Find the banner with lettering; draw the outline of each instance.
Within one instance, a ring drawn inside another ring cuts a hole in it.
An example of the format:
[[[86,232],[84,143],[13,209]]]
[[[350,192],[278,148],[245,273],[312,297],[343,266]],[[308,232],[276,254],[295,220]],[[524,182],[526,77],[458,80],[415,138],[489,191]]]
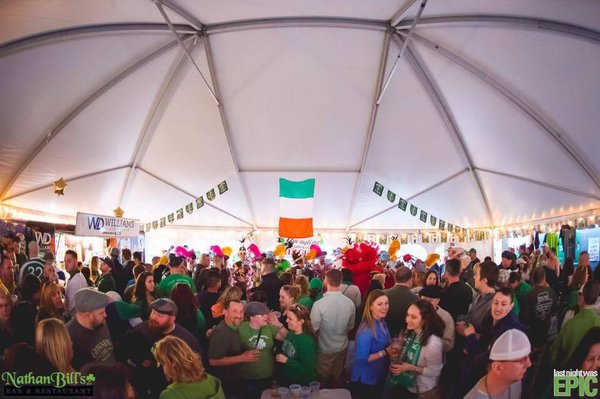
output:
[[[143,229],[143,225],[140,221],[132,219],[119,218],[111,216],[97,215],[77,212],[75,235],[80,236],[116,237],[138,236]]]

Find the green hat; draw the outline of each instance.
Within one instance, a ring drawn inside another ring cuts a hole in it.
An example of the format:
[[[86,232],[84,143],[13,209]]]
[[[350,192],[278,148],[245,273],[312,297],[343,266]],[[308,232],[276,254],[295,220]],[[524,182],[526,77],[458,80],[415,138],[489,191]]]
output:
[[[310,282],[309,285],[310,290],[311,289],[318,290],[322,290],[323,286],[323,281],[319,278],[314,277]]]
[[[475,248],[471,248],[467,253],[468,254],[473,253],[477,253],[476,249]]]

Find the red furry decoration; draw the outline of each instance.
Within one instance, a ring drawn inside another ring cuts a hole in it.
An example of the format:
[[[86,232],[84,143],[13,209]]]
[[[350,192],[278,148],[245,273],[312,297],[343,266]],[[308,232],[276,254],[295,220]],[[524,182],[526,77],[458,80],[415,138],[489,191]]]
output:
[[[373,243],[363,242],[359,244],[355,243],[352,247],[346,250],[342,263],[343,267],[350,269],[353,274],[353,283],[358,286],[363,296],[364,296],[369,287],[370,277],[370,272],[374,271],[379,272],[383,271],[380,267],[376,266],[378,259],[378,246]]]

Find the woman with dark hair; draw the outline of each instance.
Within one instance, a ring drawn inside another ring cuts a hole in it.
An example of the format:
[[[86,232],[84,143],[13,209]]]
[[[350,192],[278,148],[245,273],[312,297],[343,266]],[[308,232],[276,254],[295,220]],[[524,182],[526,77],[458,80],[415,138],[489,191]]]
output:
[[[143,272],[138,276],[134,290],[132,302],[140,307],[140,317],[144,320],[148,320],[149,317],[152,310],[150,305],[154,300],[158,299],[157,292],[155,289],[154,277],[152,273],[147,272]]]
[[[594,327],[589,330],[579,343],[571,357],[570,363],[567,365],[566,370],[598,371],[600,371],[600,327]]]
[[[160,395],[160,399],[226,399],[220,381],[205,371],[200,355],[193,351],[187,343],[181,339],[174,336],[169,335],[157,342],[153,348],[153,353],[157,362],[162,368],[165,376],[170,384]]]
[[[56,318],[65,322],[66,320],[63,291],[62,287],[55,283],[49,283],[44,285],[42,291],[38,316],[38,322],[48,318]]]
[[[204,336],[204,332],[206,331],[206,323],[203,315],[196,303],[195,297],[188,284],[177,284],[171,294],[171,298],[177,306],[178,311],[175,322],[185,328],[195,336],[199,338]]]
[[[282,347],[282,353],[276,355],[275,359],[277,363],[282,363],[282,373],[286,385],[291,384],[296,384],[307,385],[316,378],[316,363],[317,353],[316,338],[310,320],[310,311],[304,306],[295,304],[287,309],[286,316],[289,329],[288,333]]]
[[[385,378],[389,364],[388,353],[387,349],[390,344],[390,334],[385,319],[389,309],[388,299],[383,290],[375,289],[369,293],[364,305],[363,317],[356,334],[356,351],[351,380],[356,397],[365,398],[370,396],[381,397],[383,390]]]
[[[19,296],[22,301],[29,301],[37,307],[39,304],[41,293],[42,286],[41,281],[38,277],[32,274],[27,274],[24,278],[20,283],[19,288]]]
[[[397,359],[393,359],[390,367],[392,390],[393,397],[414,397],[424,395],[432,399],[441,397],[441,391],[439,382],[441,371],[443,367],[443,342],[442,342],[444,323],[430,302],[423,300],[418,300],[408,308],[406,319],[407,327],[403,335],[404,341],[403,347]]]
[[[93,287],[96,285],[95,284],[91,279],[91,272],[89,267],[83,266],[80,271],[83,276],[84,276],[87,283],[89,287]]]
[[[438,274],[434,271],[433,270],[429,270],[425,275],[424,280],[424,286],[436,285],[440,285],[439,282],[439,278]]]

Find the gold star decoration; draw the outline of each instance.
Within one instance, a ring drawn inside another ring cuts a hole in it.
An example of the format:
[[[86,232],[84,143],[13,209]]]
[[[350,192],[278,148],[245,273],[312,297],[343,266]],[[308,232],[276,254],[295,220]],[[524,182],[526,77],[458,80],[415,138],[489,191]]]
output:
[[[53,183],[53,187],[54,193],[58,195],[58,196],[63,195],[64,195],[64,190],[66,189],[67,185],[67,184],[63,178],[61,176],[61,178]]]
[[[119,207],[114,210],[113,211],[114,215],[119,218],[123,217],[124,211],[124,210]]]

